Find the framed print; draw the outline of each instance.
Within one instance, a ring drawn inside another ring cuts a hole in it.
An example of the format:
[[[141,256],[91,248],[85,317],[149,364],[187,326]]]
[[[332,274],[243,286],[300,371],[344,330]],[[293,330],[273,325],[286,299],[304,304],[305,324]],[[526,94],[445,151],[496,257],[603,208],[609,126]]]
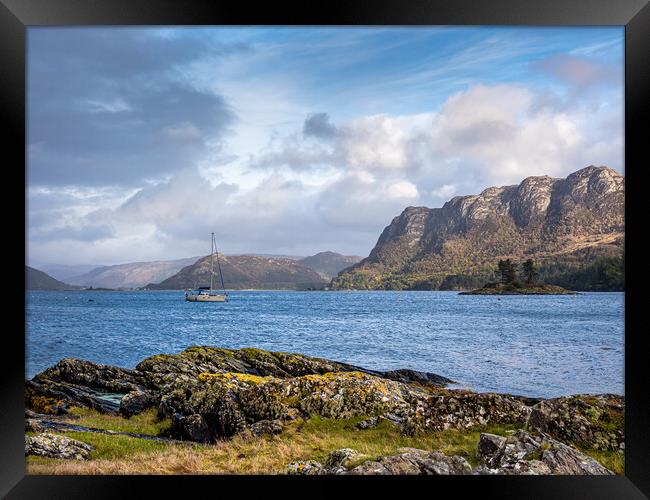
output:
[[[23,312],[6,293],[8,309],[24,333],[5,355],[2,490],[8,498],[112,496],[136,483],[147,488],[219,488],[225,485],[339,490],[350,481],[402,491],[411,483],[458,492],[516,498],[643,498],[650,490],[641,326],[643,265],[631,272],[630,261],[639,262],[643,112],[647,108],[649,7],[645,1],[551,3],[413,1],[319,6],[317,10],[245,6],[230,2],[2,1],[3,115],[8,143],[25,169],[7,168],[12,183],[25,183],[25,198],[8,204],[6,219],[24,232],[24,275]],[[24,201],[24,220],[14,215]]]

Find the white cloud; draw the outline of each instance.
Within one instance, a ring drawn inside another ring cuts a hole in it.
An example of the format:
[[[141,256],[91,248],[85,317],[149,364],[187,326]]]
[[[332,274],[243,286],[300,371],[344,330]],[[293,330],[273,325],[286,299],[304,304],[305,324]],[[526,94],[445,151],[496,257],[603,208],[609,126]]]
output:
[[[431,191],[431,195],[437,198],[448,199],[452,197],[456,192],[456,187],[452,184],[444,184],[438,188]]]

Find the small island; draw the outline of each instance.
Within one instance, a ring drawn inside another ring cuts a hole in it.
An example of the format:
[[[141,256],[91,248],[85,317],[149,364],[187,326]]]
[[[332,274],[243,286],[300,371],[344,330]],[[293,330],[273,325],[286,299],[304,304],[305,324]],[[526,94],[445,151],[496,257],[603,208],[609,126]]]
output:
[[[469,291],[460,292],[459,295],[576,295],[578,292],[567,290],[557,285],[547,284],[540,284],[536,283],[538,275],[537,267],[532,259],[529,259],[521,265],[522,275],[522,280],[517,280],[517,274],[516,265],[509,259],[504,260],[500,260],[498,264],[498,271],[501,278],[501,282],[491,282],[486,284],[481,288]]]

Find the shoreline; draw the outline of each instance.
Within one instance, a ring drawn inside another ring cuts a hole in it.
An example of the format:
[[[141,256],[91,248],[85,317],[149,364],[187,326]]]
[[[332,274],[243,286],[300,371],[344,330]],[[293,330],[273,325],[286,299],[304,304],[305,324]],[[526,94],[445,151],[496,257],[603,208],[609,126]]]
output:
[[[242,473],[393,474],[391,464],[408,453],[418,455],[408,459],[460,464],[460,474],[519,474],[529,470],[536,474],[609,474],[622,472],[624,441],[624,397],[610,394],[575,395],[556,398],[531,398],[491,392],[481,393],[448,387],[452,380],[436,374],[403,369],[381,372],[322,358],[250,348],[231,349],[195,345],[179,353],[151,355],[130,369],[65,358],[26,382],[26,450],[29,473],[112,473],[114,466],[142,474],[142,452],[153,452],[159,461],[175,461],[180,447],[191,446],[197,462],[195,473]],[[488,455],[486,442],[510,442],[541,452],[528,458],[502,460]],[[343,449],[364,455],[357,460],[334,467],[332,454],[343,453]],[[247,449],[269,448],[263,464],[246,459]],[[82,458],[59,455],[62,448],[74,450]],[[214,454],[226,453],[228,460],[215,464]],[[311,448],[315,438],[323,443],[316,449]],[[281,443],[286,453],[276,452]],[[553,458],[557,452],[564,458]]]

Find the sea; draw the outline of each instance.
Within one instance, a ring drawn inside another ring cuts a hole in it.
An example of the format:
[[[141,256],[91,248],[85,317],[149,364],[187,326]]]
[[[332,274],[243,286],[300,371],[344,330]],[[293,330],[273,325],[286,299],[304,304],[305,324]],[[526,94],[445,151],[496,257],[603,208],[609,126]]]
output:
[[[132,369],[143,358],[159,353],[177,353],[190,346],[205,345],[232,348],[252,347],[317,356],[377,370],[406,368],[440,374],[457,382],[452,387],[465,387],[478,392],[497,392],[544,398],[575,394],[602,393],[624,394],[624,293],[583,293],[573,296],[469,296],[447,291],[231,291],[229,303],[186,303],[183,291],[27,291],[26,296],[26,378],[30,378],[63,358],[78,358]]]

